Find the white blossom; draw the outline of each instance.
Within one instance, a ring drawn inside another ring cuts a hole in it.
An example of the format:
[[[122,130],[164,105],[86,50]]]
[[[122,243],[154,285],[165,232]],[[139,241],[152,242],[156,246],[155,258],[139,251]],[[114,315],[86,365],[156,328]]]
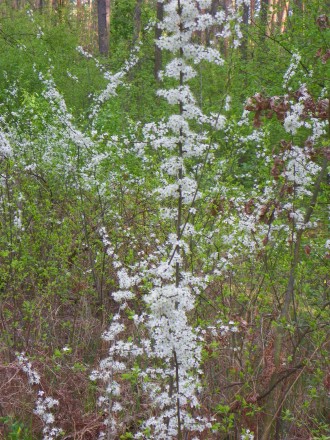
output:
[[[294,52],[292,55],[291,63],[289,67],[284,75],[283,80],[283,88],[286,88],[290,80],[295,74],[299,65],[301,58],[300,54],[298,52]]]
[[[0,157],[7,158],[11,157],[13,154],[13,152],[9,142],[5,134],[0,128]]]

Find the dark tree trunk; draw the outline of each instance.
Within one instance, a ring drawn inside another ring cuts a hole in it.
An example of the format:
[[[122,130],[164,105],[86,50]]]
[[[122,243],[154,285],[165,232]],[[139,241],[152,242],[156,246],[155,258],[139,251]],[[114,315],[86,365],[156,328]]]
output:
[[[266,27],[267,25],[267,17],[269,9],[269,0],[261,0],[260,12],[260,16],[262,24],[263,25]]]
[[[218,12],[220,4],[220,0],[212,0],[211,9],[211,11],[210,11],[213,16]]]
[[[138,41],[140,37],[141,27],[141,9],[143,1],[144,0],[136,0],[136,4],[134,14],[134,30],[133,41],[133,45]]]
[[[107,56],[109,52],[109,41],[110,19],[110,0],[97,0],[98,24],[98,31],[99,51],[101,55]]]
[[[260,12],[260,16],[261,24],[260,22],[262,32],[260,33],[262,34],[261,37],[263,38],[267,35],[269,34],[268,21],[268,15],[270,7],[270,1],[272,0],[261,0]]]
[[[245,2],[243,5],[243,22],[245,26],[246,24],[246,27],[249,23],[249,4],[248,6]]]
[[[155,46],[155,55],[154,72],[154,76],[157,81],[159,80],[158,76],[159,72],[162,68],[162,52],[160,48],[158,47],[157,42],[161,36],[162,32],[159,28],[157,24],[156,23],[155,32],[155,37],[156,41]],[[163,2],[159,2],[157,1],[156,7],[157,21],[158,23],[162,21],[163,19],[164,11]]]
[[[303,0],[294,0],[294,3],[302,12],[304,8],[303,1]]]
[[[36,0],[35,3],[35,8],[41,12],[42,12],[42,11],[44,4],[43,0]]]

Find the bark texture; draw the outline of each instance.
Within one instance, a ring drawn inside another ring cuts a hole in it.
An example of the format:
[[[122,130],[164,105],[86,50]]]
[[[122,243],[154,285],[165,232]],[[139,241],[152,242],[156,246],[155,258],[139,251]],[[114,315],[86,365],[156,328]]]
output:
[[[99,52],[106,57],[109,53],[109,42],[110,20],[110,0],[97,0],[98,25],[98,32]]]

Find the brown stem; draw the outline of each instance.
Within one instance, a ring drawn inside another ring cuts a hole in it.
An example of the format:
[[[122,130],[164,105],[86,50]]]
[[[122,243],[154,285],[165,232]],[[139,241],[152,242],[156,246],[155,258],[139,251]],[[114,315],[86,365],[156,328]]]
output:
[[[177,412],[178,432],[178,440],[182,440],[182,436],[181,417],[180,405],[179,390],[180,392],[179,385],[179,364],[177,358],[176,352],[177,351],[173,350],[173,355],[175,367],[176,375],[176,382],[177,402]]]
[[[285,294],[280,316],[284,321],[288,319],[290,312],[290,306],[293,300],[294,290],[296,271],[300,262],[300,250],[304,229],[300,228],[296,234],[296,238],[294,247],[293,258],[290,271],[289,278]],[[310,202],[304,217],[304,224],[307,224],[310,220],[312,215],[321,189],[321,185],[326,175],[328,163],[329,161],[327,155],[325,155],[319,175],[316,181]],[[275,328],[274,341],[274,360],[276,368],[270,382],[270,388],[275,388],[277,380],[277,372],[280,366],[281,354],[283,346],[284,332],[284,328],[280,325]],[[273,417],[269,416],[267,421],[266,419],[265,430],[261,440],[268,440],[270,435],[271,429],[273,423],[282,404],[277,406],[277,411]],[[330,121],[330,105],[329,107],[329,123]],[[330,123],[329,125],[329,138],[330,136]]]
[[[281,400],[274,414],[271,419],[269,424],[266,428],[261,440],[269,440],[270,438],[270,430],[271,426],[274,421],[278,416],[284,404],[284,403],[292,389],[299,379],[314,356],[323,346],[327,341],[325,341],[325,342],[315,349],[311,356],[309,358],[305,365],[301,370],[286,392],[285,392],[284,396]]]

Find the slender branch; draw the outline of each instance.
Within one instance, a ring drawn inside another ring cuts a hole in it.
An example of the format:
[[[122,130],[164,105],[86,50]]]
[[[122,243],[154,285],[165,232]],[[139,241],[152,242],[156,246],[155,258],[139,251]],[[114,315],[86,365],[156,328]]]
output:
[[[309,363],[315,355],[327,342],[328,341],[324,341],[321,345],[317,347],[307,361],[304,366],[299,373],[288,389],[285,393],[276,410],[269,424],[266,428],[265,432],[262,438],[263,439],[269,439],[268,435],[270,430],[271,425],[278,416],[284,403],[292,389],[299,379],[307,367]]]
[[[277,44],[284,50],[289,54],[290,54],[292,57],[294,52],[292,51],[288,48],[280,41],[276,39],[273,35],[269,34],[263,32],[263,37],[265,37]],[[299,63],[308,76],[310,73],[310,71],[306,65],[300,60]],[[254,21],[250,22],[258,29],[261,30],[261,27]],[[325,87],[325,84],[320,82],[317,82],[318,85],[323,88]]]
[[[304,364],[300,364],[298,365],[293,367],[282,376],[275,382],[262,394],[257,397],[257,401],[259,401],[263,399],[269,395],[275,388],[278,384],[282,382],[293,374],[295,373],[302,368],[304,368]]]
[[[176,385],[177,401],[177,405],[176,403],[177,409],[177,413],[178,433],[178,440],[182,440],[182,435],[181,418],[180,399],[179,395],[180,391],[179,376],[179,364],[177,358],[176,352],[177,351],[173,350],[173,356],[175,365],[176,375]]]

